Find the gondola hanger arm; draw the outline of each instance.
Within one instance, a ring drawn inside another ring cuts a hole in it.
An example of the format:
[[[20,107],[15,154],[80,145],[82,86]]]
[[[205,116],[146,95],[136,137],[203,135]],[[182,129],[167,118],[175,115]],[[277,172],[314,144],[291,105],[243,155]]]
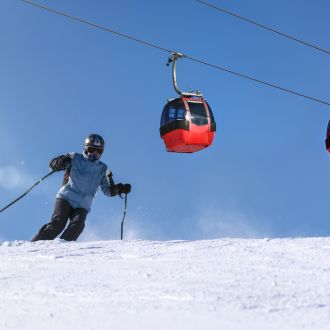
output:
[[[168,60],[167,65],[168,67],[171,62],[172,64],[172,76],[173,86],[177,94],[181,96],[185,95],[188,96],[202,96],[202,95],[199,91],[193,92],[182,92],[179,88],[177,84],[176,67],[176,63],[179,58],[184,58],[185,56],[186,55],[176,52],[172,52],[172,53]]]

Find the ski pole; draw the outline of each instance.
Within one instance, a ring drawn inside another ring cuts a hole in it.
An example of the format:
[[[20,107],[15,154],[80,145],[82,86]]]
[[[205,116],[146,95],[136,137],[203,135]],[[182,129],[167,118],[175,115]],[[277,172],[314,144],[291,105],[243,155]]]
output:
[[[1,209],[0,208],[0,213],[2,212],[11,206],[25,196],[35,187],[44,180],[48,177],[55,172],[54,169],[53,171],[49,173],[40,179],[34,184],[24,193],[13,201]]]
[[[126,215],[127,205],[127,194],[125,194],[125,203],[123,217],[121,223],[121,240],[123,240],[123,232],[124,220]]]

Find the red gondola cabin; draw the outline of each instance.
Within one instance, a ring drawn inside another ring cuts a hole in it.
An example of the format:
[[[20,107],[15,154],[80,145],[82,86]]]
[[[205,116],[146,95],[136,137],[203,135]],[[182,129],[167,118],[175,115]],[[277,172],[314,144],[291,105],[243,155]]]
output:
[[[327,151],[330,153],[330,120],[329,120],[326,133],[326,138],[325,143]]]
[[[165,106],[162,113],[160,127],[160,134],[166,146],[167,151],[181,153],[192,153],[205,148],[211,145],[213,140],[216,129],[216,124],[210,107],[203,97],[195,95],[189,95],[182,94],[182,96],[173,100],[170,100]]]

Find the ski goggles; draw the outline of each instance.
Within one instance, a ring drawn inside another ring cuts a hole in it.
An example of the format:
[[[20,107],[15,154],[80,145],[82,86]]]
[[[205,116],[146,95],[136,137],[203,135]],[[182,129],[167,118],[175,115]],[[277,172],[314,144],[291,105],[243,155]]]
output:
[[[87,147],[86,150],[88,153],[93,153],[91,154],[96,153],[97,153],[101,155],[103,152],[103,148],[93,147]]]

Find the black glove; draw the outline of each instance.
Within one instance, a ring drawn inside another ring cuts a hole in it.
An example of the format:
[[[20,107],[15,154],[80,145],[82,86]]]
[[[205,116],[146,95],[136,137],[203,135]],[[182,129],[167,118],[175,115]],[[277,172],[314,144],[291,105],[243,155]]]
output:
[[[52,170],[57,171],[64,170],[70,167],[72,158],[68,155],[64,155],[55,158],[50,162],[49,166]]]
[[[110,185],[109,189],[110,193],[111,198],[112,197],[118,195],[118,190],[117,185]]]
[[[120,183],[116,185],[118,192],[119,195],[123,194],[127,194],[130,193],[131,189],[131,185],[129,184],[124,184]]]

